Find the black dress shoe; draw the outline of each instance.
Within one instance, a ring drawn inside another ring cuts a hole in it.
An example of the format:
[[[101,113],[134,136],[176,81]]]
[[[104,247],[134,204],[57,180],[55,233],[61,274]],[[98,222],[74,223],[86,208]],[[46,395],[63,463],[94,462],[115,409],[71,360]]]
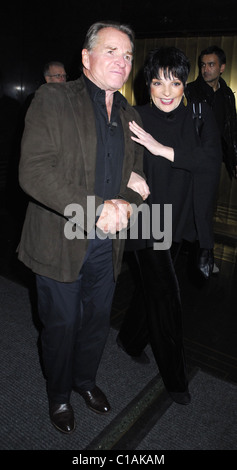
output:
[[[86,391],[76,388],[75,389],[84,399],[88,408],[89,408],[93,411],[99,414],[104,414],[109,412],[111,408],[109,403],[105,395],[99,388],[99,387],[95,386],[91,391]]]
[[[69,403],[62,404],[52,403],[52,401],[49,405],[49,413],[52,424],[60,431],[68,434],[73,432],[75,428],[75,424],[73,408],[72,407]]]
[[[137,355],[132,355],[127,352],[119,336],[117,336],[116,340],[118,347],[122,349],[124,352],[130,356],[132,360],[140,364],[148,364],[150,363],[150,359],[149,358],[145,352],[146,351],[142,351],[141,354]]]
[[[174,402],[179,403],[177,404],[188,405],[191,401],[191,396],[189,392],[187,391],[183,392],[168,392],[171,397],[172,398]]]

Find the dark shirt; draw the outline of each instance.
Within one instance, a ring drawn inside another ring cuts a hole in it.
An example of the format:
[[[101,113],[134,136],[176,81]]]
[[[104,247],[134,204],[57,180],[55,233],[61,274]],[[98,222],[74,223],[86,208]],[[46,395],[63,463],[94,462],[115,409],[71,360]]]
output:
[[[126,107],[126,100],[119,92],[115,92],[114,96],[110,122],[109,122],[105,101],[105,91],[99,88],[90,80],[84,76],[88,91],[94,107],[97,135],[97,152],[96,167],[95,190],[95,194],[101,197],[105,200],[114,199],[119,192],[121,181],[124,152],[124,141],[123,130],[119,114],[120,106]]]

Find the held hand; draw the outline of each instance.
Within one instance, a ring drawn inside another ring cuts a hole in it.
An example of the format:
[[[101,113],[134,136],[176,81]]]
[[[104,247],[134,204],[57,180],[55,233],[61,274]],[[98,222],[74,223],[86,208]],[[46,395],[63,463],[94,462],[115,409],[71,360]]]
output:
[[[157,141],[148,133],[143,129],[134,121],[130,122],[129,123],[129,127],[132,133],[136,135],[136,137],[132,136],[131,135],[131,139],[138,143],[142,145],[151,153],[156,156],[160,156],[165,158],[171,161],[174,161],[174,152],[173,148],[164,146]]]
[[[104,206],[100,216],[96,224],[99,229],[105,233],[109,233],[114,234],[118,232],[127,227],[129,218],[132,213],[132,208],[128,202],[120,200],[113,199],[115,200],[109,200],[104,202]]]
[[[122,219],[126,218],[125,219],[126,226],[127,226],[129,220],[133,212],[132,206],[126,201],[122,199],[112,199],[112,202],[117,205],[118,209],[119,209],[119,213]],[[121,227],[124,228],[126,228],[125,227]]]
[[[149,196],[150,192],[149,188],[145,180],[141,176],[134,172],[132,172],[130,176],[130,178],[128,182],[127,187],[140,194],[144,201]]]

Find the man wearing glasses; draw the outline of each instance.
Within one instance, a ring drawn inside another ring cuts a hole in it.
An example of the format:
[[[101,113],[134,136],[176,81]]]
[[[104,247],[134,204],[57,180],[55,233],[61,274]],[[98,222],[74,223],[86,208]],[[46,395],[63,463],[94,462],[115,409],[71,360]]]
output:
[[[56,61],[52,61],[45,64],[43,72],[44,77],[46,82],[48,83],[52,83],[66,82],[67,78],[67,76],[64,65],[63,63]]]

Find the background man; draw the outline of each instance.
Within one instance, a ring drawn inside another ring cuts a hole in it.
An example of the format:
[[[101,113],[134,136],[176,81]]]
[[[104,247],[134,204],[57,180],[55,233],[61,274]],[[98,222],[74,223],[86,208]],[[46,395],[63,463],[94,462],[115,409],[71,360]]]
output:
[[[235,96],[231,89],[221,76],[225,69],[226,65],[226,55],[222,49],[215,45],[207,48],[201,52],[198,60],[199,68],[199,75],[195,81],[188,83],[185,92],[186,97],[189,101],[196,102],[206,101],[211,107],[215,115],[221,135],[222,142],[223,158],[227,170],[231,179],[237,177],[237,122]]]
[[[51,61],[44,65],[43,73],[45,80],[47,83],[51,83],[66,82],[67,78],[67,76],[64,65],[63,63],[56,61]]]
[[[198,61],[199,69],[199,75],[195,81],[188,83],[185,92],[186,100],[197,103],[206,101],[211,107],[215,116],[220,132],[221,137],[223,161],[229,175],[230,179],[237,178],[237,123],[235,97],[231,89],[221,76],[225,69],[226,65],[226,56],[224,51],[215,44],[201,51]],[[213,250],[206,251],[200,255],[200,263],[204,265],[208,263],[208,259],[214,260]],[[214,262],[213,267],[213,273],[218,273],[219,269]]]

